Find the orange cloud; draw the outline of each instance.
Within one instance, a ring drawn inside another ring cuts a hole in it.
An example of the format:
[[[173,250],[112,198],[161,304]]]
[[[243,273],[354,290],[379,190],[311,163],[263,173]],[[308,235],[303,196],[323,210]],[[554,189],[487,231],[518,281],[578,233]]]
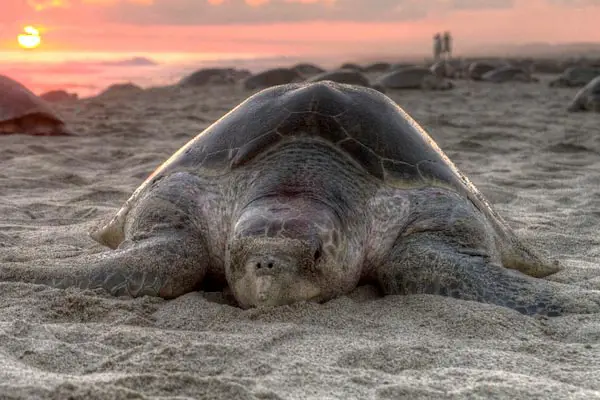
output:
[[[114,5],[118,3],[120,1],[118,0],[82,0],[83,5],[84,4],[101,5]]]
[[[246,4],[247,4],[253,7],[258,7],[264,4],[269,3],[270,0],[245,0]]]
[[[283,0],[284,3],[293,3],[308,4],[312,4],[323,3],[329,5],[335,4],[337,0]],[[270,2],[270,0],[245,0],[245,3],[251,6],[256,7],[266,4]],[[219,4],[224,2],[224,0],[207,0],[212,4]]]
[[[225,0],[207,0],[209,4],[214,5],[218,5],[223,4]]]
[[[45,9],[52,8],[66,8],[70,5],[68,0],[27,0],[27,4],[31,7],[36,11],[41,11]]]
[[[41,11],[46,9],[55,8],[69,8],[74,2],[71,0],[27,0],[27,4],[31,7],[36,11]],[[154,4],[154,0],[78,0],[82,4],[100,5],[107,6],[112,6],[117,4],[121,2],[127,2],[135,4],[146,5],[150,5]],[[218,1],[224,1],[222,0],[215,0]]]
[[[321,3],[321,2],[328,5],[332,5],[338,1],[336,0],[284,0],[284,2],[289,3],[293,3],[312,4]]]
[[[87,4],[99,5],[103,5],[110,6],[115,5],[121,2],[126,2],[143,5],[150,5],[154,4],[154,0],[82,0],[82,3]]]

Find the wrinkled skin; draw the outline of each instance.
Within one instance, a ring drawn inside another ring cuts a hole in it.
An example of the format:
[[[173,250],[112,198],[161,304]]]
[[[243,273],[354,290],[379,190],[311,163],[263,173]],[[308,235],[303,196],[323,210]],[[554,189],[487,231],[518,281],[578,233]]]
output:
[[[376,284],[384,294],[428,293],[495,304],[529,315],[559,315],[566,312],[596,312],[600,304],[600,292],[572,290],[568,286],[540,279],[559,270],[555,264],[548,262],[522,243],[472,184],[454,166],[432,140],[414,121],[389,99],[375,90],[326,82],[305,85],[295,84],[267,89],[246,101],[182,148],[142,184],[109,223],[91,233],[93,238],[115,250],[67,262],[71,264],[35,270],[13,266],[0,266],[0,280],[21,280],[61,287],[103,288],[115,295],[176,297],[210,284],[227,285],[242,308],[284,305],[301,301],[325,301],[347,293],[362,283]]]

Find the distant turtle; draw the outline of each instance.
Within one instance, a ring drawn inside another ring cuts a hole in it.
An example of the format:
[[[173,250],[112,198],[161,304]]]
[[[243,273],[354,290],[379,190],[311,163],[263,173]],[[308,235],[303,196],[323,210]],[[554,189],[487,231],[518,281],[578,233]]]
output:
[[[360,71],[344,69],[339,69],[341,70],[330,71],[319,74],[311,77],[306,80],[306,82],[316,82],[323,81],[327,80],[339,83],[347,84],[358,85],[366,87],[372,87],[377,90],[382,91],[385,89],[377,85],[372,85],[368,78]]]
[[[260,89],[283,84],[286,84],[303,80],[305,78],[299,72],[294,69],[284,68],[275,68],[258,73],[245,79],[244,84],[245,89],[250,90]]]
[[[453,88],[454,86],[452,82],[444,78],[439,77],[432,73],[429,68],[421,67],[406,67],[388,72],[377,79],[376,84],[377,84],[387,89],[418,89],[441,90],[447,90]]]
[[[299,73],[304,76],[309,76],[319,74],[324,72],[326,71],[322,68],[316,65],[307,63],[301,63],[295,65],[291,68]]]
[[[252,74],[249,70],[245,69],[236,69],[233,71],[233,75],[236,81],[237,81],[248,78],[248,77],[252,76]]]
[[[48,102],[61,102],[75,100],[79,99],[77,93],[69,93],[64,90],[51,90],[40,95],[40,98]]]
[[[524,82],[538,82],[539,80],[531,75],[528,71],[520,67],[508,66],[503,66],[487,72],[482,75],[482,80],[490,82],[498,83],[502,83],[511,81]]]
[[[553,58],[549,58],[547,59],[538,59],[534,61],[533,66],[536,73],[545,74],[560,74],[564,71],[565,67],[565,63]]]
[[[477,61],[478,62],[472,62],[469,66],[467,72],[467,77],[472,80],[478,81],[482,80],[482,76],[486,73],[493,70],[497,68],[498,66],[490,63]]]
[[[0,135],[5,134],[14,134],[19,133],[33,135],[45,135],[50,136],[71,135],[72,133],[67,127],[65,123],[59,115],[51,108],[50,104],[36,95],[20,83],[4,75],[0,75]]]
[[[557,78],[549,82],[550,87],[579,87],[584,86],[596,77],[600,75],[600,68],[592,67],[569,67]]]
[[[114,295],[177,297],[190,291],[228,286],[242,308],[284,305],[300,301],[322,302],[347,293],[363,282],[378,285],[385,294],[427,293],[501,305],[523,313],[552,315],[600,308],[600,291],[568,290],[568,286],[537,278],[556,272],[560,267],[540,257],[524,244],[422,128],[391,99],[372,89],[324,81],[310,84],[290,84],[267,89],[250,97],[186,144],[156,170],[133,193],[109,223],[91,232],[92,238],[116,251],[61,260],[59,268],[30,268],[16,263],[0,265],[0,281],[31,281],[61,287],[104,288]]]
[[[364,72],[369,73],[385,72],[390,70],[391,64],[386,62],[378,62],[365,66],[364,68]]]
[[[353,63],[344,63],[338,68],[341,69],[347,69],[359,71],[363,72],[363,67],[360,66],[360,65]]]
[[[236,80],[234,68],[203,68],[181,79],[178,84],[179,86],[190,87],[203,86],[209,84],[230,84],[235,83]]]
[[[400,69],[412,68],[416,67],[420,67],[420,66],[413,63],[403,62],[399,62],[401,63],[395,63],[390,66],[389,71],[392,71]]]
[[[119,83],[111,85],[100,93],[97,95],[100,97],[113,97],[126,96],[140,93],[144,91],[144,89],[137,85],[133,83],[129,82]]]
[[[592,80],[577,93],[568,108],[568,111],[591,111],[600,112],[600,76],[598,76]]]

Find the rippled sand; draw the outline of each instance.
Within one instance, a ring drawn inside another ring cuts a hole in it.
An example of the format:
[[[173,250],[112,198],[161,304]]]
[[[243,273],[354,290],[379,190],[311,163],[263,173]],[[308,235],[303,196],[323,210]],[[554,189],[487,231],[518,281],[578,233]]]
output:
[[[242,310],[217,302],[208,294],[192,293],[170,301],[153,298],[128,299],[111,297],[100,291],[60,290],[32,284],[0,283],[0,398],[112,399],[161,398],[251,399],[397,399],[482,398],[531,399],[600,398],[600,314],[573,315],[548,319],[527,317],[509,309],[429,295],[377,297],[371,287],[361,287],[348,296],[323,304],[303,304],[266,310]],[[551,279],[600,291],[600,114],[569,114],[564,110],[577,89],[548,88],[545,84],[493,84],[461,82],[450,92],[396,92],[389,95],[417,120],[485,194],[518,233],[567,266]],[[58,106],[81,138],[48,138],[17,135],[0,137],[0,264],[23,263],[34,268],[65,258],[106,250],[85,234],[99,220],[115,212],[145,177],[185,142],[251,94],[237,87],[211,87],[197,90],[155,89],[129,96],[89,99]]]

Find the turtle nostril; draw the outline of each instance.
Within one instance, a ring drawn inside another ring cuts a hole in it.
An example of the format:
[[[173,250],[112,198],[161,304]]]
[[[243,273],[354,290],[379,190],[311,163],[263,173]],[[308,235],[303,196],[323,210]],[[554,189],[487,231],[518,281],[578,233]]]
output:
[[[255,267],[257,270],[266,268],[270,269],[274,268],[274,262],[270,261],[272,262],[265,263],[257,262],[255,263]]]
[[[319,260],[321,256],[321,250],[319,249],[317,249],[314,254],[313,258],[315,262]]]

